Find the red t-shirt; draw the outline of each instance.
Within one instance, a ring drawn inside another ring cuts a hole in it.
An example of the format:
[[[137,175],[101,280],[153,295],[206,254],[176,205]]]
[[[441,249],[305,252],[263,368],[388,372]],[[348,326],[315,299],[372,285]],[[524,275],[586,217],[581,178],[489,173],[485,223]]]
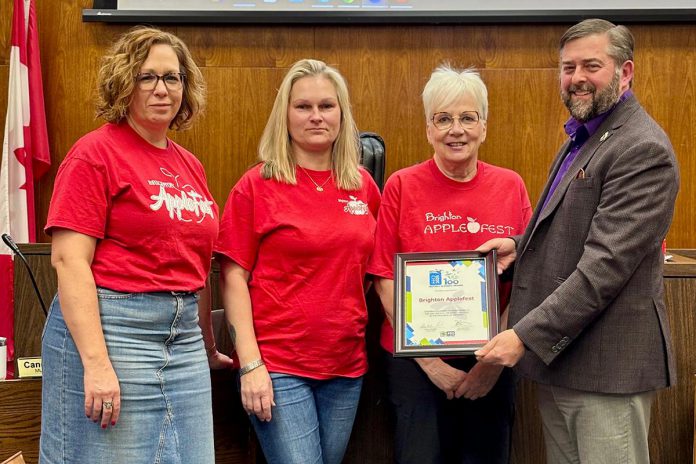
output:
[[[339,376],[356,377],[366,373],[367,363],[364,337],[367,315],[363,284],[368,260],[373,248],[377,213],[380,197],[378,188],[367,172],[361,169],[363,187],[356,191],[338,190],[332,180],[323,185],[324,192],[318,192],[308,175],[320,184],[331,175],[329,171],[296,170],[297,184],[292,185],[260,177],[260,165],[248,171],[232,189],[222,215],[220,233],[215,251],[231,259],[250,272],[249,289],[251,299],[255,333],[262,357],[270,371],[318,379],[326,379]]]
[[[126,122],[119,124],[106,124],[81,138],[72,148],[58,170],[45,229],[49,235],[55,227],[69,229],[98,239],[91,268],[97,285],[123,292],[195,291],[204,286],[210,267],[213,246],[218,230],[218,209],[208,189],[203,167],[194,155],[169,139],[167,149],[156,148],[143,139]]]
[[[469,182],[457,182],[443,175],[434,161],[430,160],[396,172],[388,179],[385,187],[377,225],[375,249],[368,267],[368,273],[389,279],[394,279],[394,254],[398,253],[473,250],[489,239],[519,234],[523,232],[531,216],[532,210],[524,182],[516,172],[478,161],[477,175]],[[383,349],[394,352],[394,334],[392,325],[385,319],[382,328],[380,341]],[[505,307],[510,289],[508,285],[500,288],[501,308]]]

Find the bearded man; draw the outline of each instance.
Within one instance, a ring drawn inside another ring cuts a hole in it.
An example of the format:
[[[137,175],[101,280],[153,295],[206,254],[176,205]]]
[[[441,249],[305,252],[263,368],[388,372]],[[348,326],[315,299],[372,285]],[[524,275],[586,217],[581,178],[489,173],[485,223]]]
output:
[[[648,436],[651,407],[656,390],[674,385],[676,374],[664,298],[662,243],[672,219],[680,177],[673,149],[666,134],[639,104],[631,89],[634,71],[633,53],[634,39],[628,28],[592,18],[569,28],[560,40],[560,90],[571,117],[564,126],[569,137],[551,166],[550,177],[527,229],[522,236],[490,240],[480,250],[498,249],[499,272],[515,263],[508,327],[475,354],[480,361],[516,367],[517,372],[536,382],[549,464],[570,463],[649,463]]]

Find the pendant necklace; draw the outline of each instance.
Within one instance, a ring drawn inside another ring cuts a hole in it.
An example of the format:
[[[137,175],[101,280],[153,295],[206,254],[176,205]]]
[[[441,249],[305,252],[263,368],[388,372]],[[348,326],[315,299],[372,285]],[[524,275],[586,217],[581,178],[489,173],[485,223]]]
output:
[[[298,164],[300,168],[307,176],[310,180],[315,186],[317,191],[319,192],[323,192],[324,190],[323,186],[332,178],[331,174],[322,184],[318,184],[312,177],[303,167]]]

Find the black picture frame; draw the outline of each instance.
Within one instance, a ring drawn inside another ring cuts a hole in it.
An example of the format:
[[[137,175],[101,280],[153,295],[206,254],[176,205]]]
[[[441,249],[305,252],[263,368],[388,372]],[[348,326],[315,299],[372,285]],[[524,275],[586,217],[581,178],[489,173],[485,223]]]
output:
[[[483,346],[500,331],[499,311],[498,280],[496,268],[496,250],[485,253],[466,251],[426,253],[399,253],[395,255],[394,276],[394,357],[416,357],[470,355]],[[478,315],[470,311],[481,311],[481,326],[471,325],[471,320],[478,320]],[[477,334],[476,338],[458,338],[463,331]],[[423,281],[426,271],[428,282]]]

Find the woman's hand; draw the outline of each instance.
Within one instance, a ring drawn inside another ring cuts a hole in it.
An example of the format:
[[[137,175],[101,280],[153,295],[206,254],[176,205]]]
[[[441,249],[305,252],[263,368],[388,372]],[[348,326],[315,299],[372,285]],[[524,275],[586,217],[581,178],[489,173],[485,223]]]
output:
[[[119,382],[109,357],[102,328],[96,287],[91,267],[96,245],[96,238],[73,231],[59,228],[53,231],[51,262],[56,271],[58,283],[58,294],[64,319],[79,353],[84,369],[84,411],[86,416],[95,422],[101,417],[101,428],[106,428],[108,424],[115,425],[119,419],[121,403]]]
[[[256,339],[253,322],[253,315],[248,283],[251,273],[232,260],[222,257],[220,268],[222,295],[228,325],[233,334],[236,351],[242,366],[258,362],[262,357]],[[275,405],[271,377],[265,365],[259,365],[240,377],[242,405],[249,415],[255,414],[260,421],[270,421],[272,416],[271,409]]]
[[[471,370],[467,374],[466,378],[457,389],[454,396],[458,398],[463,397],[467,399],[475,400],[488,394],[496,383],[503,369],[501,366],[485,364],[477,362]]]
[[[224,354],[219,352],[215,347],[211,350],[207,351],[209,368],[213,370],[218,370],[231,369],[235,368],[233,359]]]
[[[119,381],[110,361],[108,359],[92,366],[85,366],[84,371],[85,414],[93,421],[98,423],[101,417],[101,427],[105,429],[110,423],[113,427],[118,421],[120,414],[121,402]]]
[[[417,358],[416,361],[434,384],[445,393],[448,399],[453,399],[456,391],[460,385],[465,379],[467,375],[465,372],[455,368],[446,363],[439,358]]]
[[[497,270],[498,274],[502,274],[516,259],[516,244],[514,240],[508,237],[503,238],[495,238],[487,241],[477,248],[476,251],[486,253],[495,248],[497,252]]]
[[[260,366],[245,374],[240,379],[242,404],[248,415],[255,414],[258,419],[262,421],[270,421],[272,417],[271,409],[275,404],[273,394],[272,380],[265,366]]]

